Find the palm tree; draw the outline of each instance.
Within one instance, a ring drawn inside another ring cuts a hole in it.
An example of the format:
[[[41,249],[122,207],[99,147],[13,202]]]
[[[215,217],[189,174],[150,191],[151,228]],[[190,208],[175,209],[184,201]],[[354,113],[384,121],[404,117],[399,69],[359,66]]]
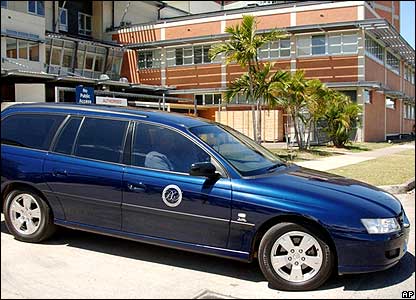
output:
[[[274,82],[270,85],[271,93],[276,99],[276,103],[287,111],[292,120],[295,132],[295,136],[299,149],[305,149],[304,140],[299,120],[305,124],[305,121],[303,113],[307,107],[306,102],[308,95],[308,81],[304,79],[304,71],[298,70],[294,73],[288,74],[286,80]]]
[[[307,81],[307,96],[305,99],[306,103],[306,107],[308,112],[305,119],[305,126],[308,130],[308,133],[306,142],[305,147],[308,148],[310,147],[310,140],[312,129],[316,129],[317,122],[323,115],[328,102],[328,93],[329,89],[318,79],[312,79]]]
[[[324,129],[328,134],[335,147],[344,147],[349,140],[351,131],[356,124],[358,115],[362,109],[357,104],[352,102],[349,97],[335,90],[328,90],[327,96],[328,98],[328,103],[325,108],[324,112],[322,116],[327,124],[326,128]]]
[[[284,36],[281,32],[274,30],[270,32],[262,34],[257,33],[257,23],[254,16],[244,15],[241,25],[238,24],[234,27],[227,27],[224,31],[230,35],[230,40],[226,42],[215,45],[210,49],[210,55],[211,59],[215,59],[218,55],[223,54],[225,57],[225,63],[228,64],[235,62],[239,64],[243,68],[248,68],[248,72],[240,77],[241,82],[236,82],[236,85],[242,84],[244,80],[248,85],[248,89],[246,92],[247,99],[253,103],[256,103],[256,118],[253,118],[253,126],[254,138],[256,142],[260,143],[261,139],[261,121],[260,119],[261,97],[255,97],[259,95],[254,88],[254,76],[261,68],[260,64],[257,57],[258,49],[268,42],[276,40]]]

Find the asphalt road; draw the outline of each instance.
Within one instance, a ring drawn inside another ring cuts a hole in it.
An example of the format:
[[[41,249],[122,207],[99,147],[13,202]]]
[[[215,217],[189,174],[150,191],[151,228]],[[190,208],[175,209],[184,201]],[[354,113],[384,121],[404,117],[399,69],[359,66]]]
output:
[[[415,291],[415,193],[399,196],[411,221],[411,235],[408,252],[397,265],[388,270],[371,274],[340,276],[332,277],[320,290],[309,292],[283,292],[269,288],[259,268],[257,263],[247,264],[224,259],[153,246],[125,240],[71,230],[63,229],[48,242],[41,244],[32,244],[16,241],[8,232],[4,223],[4,215],[1,216],[1,298],[194,298],[199,297],[207,299],[226,297],[233,298],[317,298],[401,298],[402,291]]]

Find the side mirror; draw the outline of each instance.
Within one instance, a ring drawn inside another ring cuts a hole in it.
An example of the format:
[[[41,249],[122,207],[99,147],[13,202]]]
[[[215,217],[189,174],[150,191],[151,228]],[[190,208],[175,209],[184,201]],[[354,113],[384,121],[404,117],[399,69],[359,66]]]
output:
[[[216,167],[210,162],[202,162],[198,163],[195,163],[191,165],[190,174],[192,176],[201,176],[210,178],[218,176],[218,174],[216,172]]]

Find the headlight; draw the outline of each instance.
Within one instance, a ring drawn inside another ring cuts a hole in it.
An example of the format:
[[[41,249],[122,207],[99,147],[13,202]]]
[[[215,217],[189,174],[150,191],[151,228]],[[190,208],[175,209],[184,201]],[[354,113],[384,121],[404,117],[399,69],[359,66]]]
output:
[[[389,218],[385,219],[361,219],[361,221],[367,230],[368,234],[384,234],[393,232],[398,231],[400,230],[400,226],[398,222],[395,218]]]

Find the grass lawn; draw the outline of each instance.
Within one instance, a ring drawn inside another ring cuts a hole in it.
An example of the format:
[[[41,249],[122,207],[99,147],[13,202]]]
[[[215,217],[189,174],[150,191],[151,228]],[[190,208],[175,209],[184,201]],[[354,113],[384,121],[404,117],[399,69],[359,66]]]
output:
[[[355,143],[349,144],[344,148],[336,148],[331,145],[325,146],[313,146],[308,150],[304,151],[300,151],[295,148],[291,150],[285,148],[281,148],[269,149],[274,153],[279,156],[282,160],[287,161],[301,161],[314,160],[325,157],[329,156],[338,155],[342,155],[348,153],[356,153],[364,151],[369,151],[391,146],[396,144],[384,142],[362,142],[360,143]]]
[[[405,150],[405,151],[356,164],[336,169],[330,170],[328,172],[351,178],[374,185],[392,185],[401,184],[414,177],[415,177],[415,150]]]

